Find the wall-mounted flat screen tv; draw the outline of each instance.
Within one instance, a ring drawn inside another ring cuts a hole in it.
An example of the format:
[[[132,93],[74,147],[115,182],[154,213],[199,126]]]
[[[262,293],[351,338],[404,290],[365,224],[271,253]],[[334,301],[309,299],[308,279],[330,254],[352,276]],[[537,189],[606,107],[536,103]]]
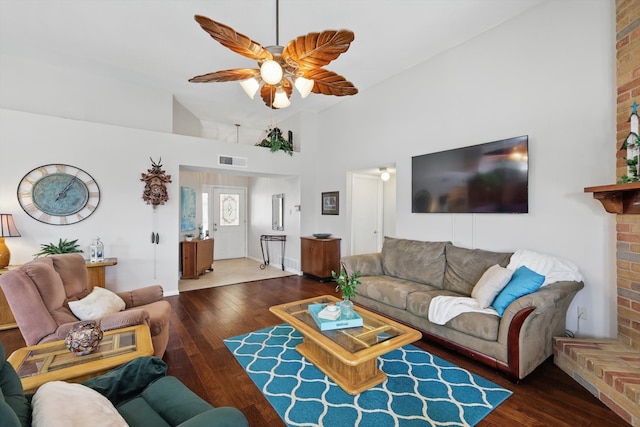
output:
[[[528,213],[528,136],[520,136],[507,139],[461,148],[412,157],[412,213]]]

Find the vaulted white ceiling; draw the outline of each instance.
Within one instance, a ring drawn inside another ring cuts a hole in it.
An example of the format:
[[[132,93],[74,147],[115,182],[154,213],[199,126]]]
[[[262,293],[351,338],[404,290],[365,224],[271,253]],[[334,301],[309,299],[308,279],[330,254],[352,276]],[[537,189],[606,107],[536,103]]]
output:
[[[187,80],[196,75],[230,68],[255,67],[254,62],[225,48],[203,31],[193,18],[196,13],[226,24],[264,46],[276,45],[276,0],[0,0],[0,53],[71,68],[94,75],[103,75],[149,86],[173,95],[198,118],[207,122],[247,125],[251,127],[263,127],[271,121],[274,113],[258,98],[250,100],[236,82],[196,84]],[[299,35],[330,29],[346,28],[355,32],[355,39],[349,50],[326,67],[342,75],[363,91],[408,69],[525,11],[544,0],[280,0],[280,18],[279,39],[281,46]],[[291,107],[277,111],[280,120],[301,111],[318,112],[338,102],[349,102],[349,97],[336,97],[313,94],[303,100],[294,90]]]

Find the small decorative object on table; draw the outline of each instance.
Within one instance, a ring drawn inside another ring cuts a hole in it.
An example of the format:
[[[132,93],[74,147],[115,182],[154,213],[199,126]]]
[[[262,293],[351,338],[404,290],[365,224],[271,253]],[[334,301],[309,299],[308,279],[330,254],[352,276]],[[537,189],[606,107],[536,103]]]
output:
[[[104,244],[101,242],[100,237],[96,237],[96,239],[91,243],[90,248],[90,262],[93,263],[100,262],[104,262]]]
[[[80,356],[88,354],[94,351],[98,346],[103,337],[103,333],[97,321],[93,320],[87,320],[75,324],[66,336],[66,346],[69,351],[74,354]]]
[[[329,233],[314,233],[313,235],[315,238],[324,239],[328,238],[333,234]]]
[[[337,275],[335,271],[332,271],[332,278],[337,282],[336,291],[340,290],[342,292],[343,300],[340,304],[340,309],[343,315],[348,316],[354,313],[353,304],[350,298],[355,295],[356,286],[360,284],[359,278],[361,274],[360,270],[349,276],[346,271],[345,266],[341,264],[340,272]]]
[[[185,236],[185,240],[188,241],[192,241],[194,237],[194,235],[192,234],[186,234]]]

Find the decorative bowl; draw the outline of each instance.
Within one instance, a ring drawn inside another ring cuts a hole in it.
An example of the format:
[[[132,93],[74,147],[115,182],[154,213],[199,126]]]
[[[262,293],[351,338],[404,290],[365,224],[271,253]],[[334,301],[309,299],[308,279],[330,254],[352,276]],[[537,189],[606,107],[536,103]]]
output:
[[[98,323],[93,320],[89,320],[80,322],[73,326],[67,335],[65,344],[68,350],[72,353],[79,356],[88,354],[94,351],[98,346],[103,337],[103,333]]]
[[[314,233],[313,236],[317,238],[327,238],[331,236],[333,234],[329,233]]]

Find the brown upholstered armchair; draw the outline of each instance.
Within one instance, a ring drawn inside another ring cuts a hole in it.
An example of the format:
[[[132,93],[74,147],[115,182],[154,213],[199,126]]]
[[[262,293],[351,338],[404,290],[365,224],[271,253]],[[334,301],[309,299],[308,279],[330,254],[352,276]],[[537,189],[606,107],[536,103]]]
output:
[[[63,339],[72,326],[79,320],[69,308],[68,302],[81,299],[89,294],[86,262],[80,254],[61,254],[36,259],[25,264],[0,276],[0,284],[15,318],[21,333],[27,345],[33,345]],[[159,284],[131,291],[116,293],[126,302],[125,310],[106,315],[99,319],[101,327],[104,331],[146,323],[150,328],[155,356],[163,357],[168,342],[171,307],[169,303],[163,300],[163,291]]]

